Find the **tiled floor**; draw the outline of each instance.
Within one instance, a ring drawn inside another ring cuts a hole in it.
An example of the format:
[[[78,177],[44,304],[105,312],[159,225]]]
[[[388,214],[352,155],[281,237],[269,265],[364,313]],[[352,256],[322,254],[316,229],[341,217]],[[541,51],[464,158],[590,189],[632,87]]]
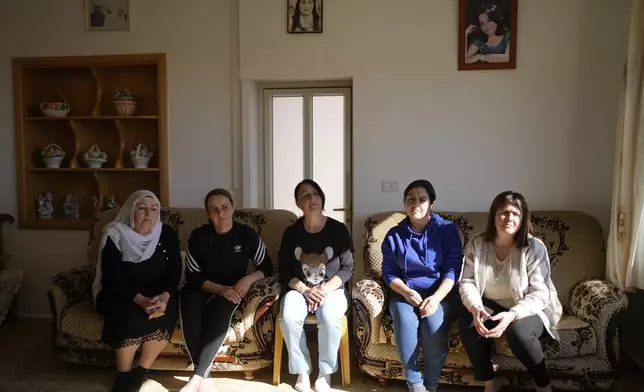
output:
[[[109,392],[114,370],[87,366],[69,366],[59,360],[51,345],[51,323],[47,320],[30,320],[13,320],[0,328],[0,392]],[[272,386],[272,367],[258,373],[254,381],[245,381],[240,373],[223,374],[217,373],[213,382],[217,392],[236,392],[293,391],[291,386],[296,378],[283,371],[282,384],[277,387]],[[352,371],[352,385],[349,389],[338,388],[338,390],[361,392],[403,392],[407,390],[403,382],[392,382],[384,390],[378,387],[374,379],[364,375],[354,365]],[[178,391],[185,383],[189,374],[163,372],[154,374],[142,390],[147,392]],[[633,365],[628,365],[623,379],[612,388],[611,392],[632,392],[644,390],[644,376],[637,374]],[[478,392],[481,388],[442,386],[438,389],[442,392]],[[340,378],[338,373],[333,379],[334,385],[340,385]]]

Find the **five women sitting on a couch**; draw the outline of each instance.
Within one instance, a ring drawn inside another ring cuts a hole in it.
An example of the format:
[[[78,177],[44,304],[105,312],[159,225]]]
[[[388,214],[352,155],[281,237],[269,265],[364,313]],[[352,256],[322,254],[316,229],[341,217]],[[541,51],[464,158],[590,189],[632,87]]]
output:
[[[495,376],[491,356],[491,341],[506,332],[511,350],[532,375],[537,391],[551,391],[540,341],[541,335],[559,339],[555,327],[563,311],[551,279],[548,253],[542,241],[531,235],[530,212],[523,196],[511,191],[500,193],[491,204],[486,230],[469,242],[463,257],[460,233],[455,224],[431,212],[437,195],[427,180],[415,180],[404,190],[404,204],[407,217],[397,226],[390,229],[382,243],[382,277],[389,290],[389,310],[393,319],[396,345],[410,392],[435,392],[448,350],[448,330],[455,319],[459,318],[460,336],[478,380],[484,382],[486,392],[499,392],[503,383]],[[223,189],[215,189],[207,195],[204,203],[210,222],[192,231],[185,260],[187,285],[182,289],[180,306],[175,302],[181,271],[178,235],[160,221],[160,204],[153,192],[137,191],[128,198],[115,220],[104,228],[94,290],[98,310],[104,317],[103,341],[117,350],[117,377],[113,391],[138,391],[145,374],[172,335],[179,307],[183,336],[195,369],[194,374],[182,391],[202,392],[211,389],[207,379],[215,356],[223,343],[233,315],[253,283],[273,274],[273,266],[263,242],[251,227],[233,221],[234,208],[231,195]],[[289,355],[289,373],[299,375],[294,389],[301,392],[310,390],[311,363],[303,327],[307,315],[316,315],[319,334],[319,372],[314,385],[316,392],[330,390],[330,375],[336,371],[342,318],[347,309],[346,286],[354,271],[353,246],[349,232],[344,224],[324,215],[325,194],[317,183],[307,178],[296,186],[293,197],[304,215],[284,231],[279,252],[280,278],[283,288],[279,321]],[[139,367],[132,371],[133,357],[140,344],[142,349]],[[419,348],[423,350],[424,374],[420,370]],[[249,259],[255,267],[251,273],[247,270]]]

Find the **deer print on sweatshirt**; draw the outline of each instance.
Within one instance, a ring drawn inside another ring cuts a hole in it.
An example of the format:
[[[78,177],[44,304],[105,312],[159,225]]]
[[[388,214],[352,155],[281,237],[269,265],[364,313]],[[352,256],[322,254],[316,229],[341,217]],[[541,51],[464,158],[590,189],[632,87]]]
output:
[[[310,253],[304,253],[299,245],[294,251],[295,257],[301,264],[302,270],[306,279],[306,284],[310,286],[318,286],[325,282],[326,268],[327,263],[333,258],[333,250],[331,247],[327,247],[322,254]]]

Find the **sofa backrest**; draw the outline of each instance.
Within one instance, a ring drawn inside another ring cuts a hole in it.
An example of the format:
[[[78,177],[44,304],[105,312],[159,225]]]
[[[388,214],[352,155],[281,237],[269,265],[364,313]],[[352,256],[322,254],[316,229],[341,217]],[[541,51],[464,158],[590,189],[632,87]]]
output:
[[[549,252],[553,280],[563,306],[567,308],[570,289],[581,280],[589,278],[605,278],[605,243],[601,227],[597,219],[583,212],[569,211],[532,211],[532,221],[536,236],[543,240]],[[383,212],[374,215],[366,220],[363,241],[363,252],[364,269],[366,273],[381,277],[382,255],[381,248],[382,242],[389,229],[399,223],[405,218],[405,214],[400,212]],[[470,240],[486,228],[488,212],[437,212],[443,217],[455,223],[459,229],[464,249]]]
[[[276,271],[278,271],[278,261],[277,257],[283,231],[298,218],[295,214],[288,210],[254,209],[236,209],[234,216],[234,220],[248,225],[254,229],[262,239],[266,246]],[[191,233],[194,229],[207,222],[208,218],[203,208],[183,208],[163,207],[161,211],[161,217],[163,222],[173,227],[178,234],[182,253],[186,250]],[[103,212],[91,228],[89,239],[87,261],[89,265],[95,266],[98,259],[98,253],[102,231],[106,224],[114,220],[119,209],[112,209]]]

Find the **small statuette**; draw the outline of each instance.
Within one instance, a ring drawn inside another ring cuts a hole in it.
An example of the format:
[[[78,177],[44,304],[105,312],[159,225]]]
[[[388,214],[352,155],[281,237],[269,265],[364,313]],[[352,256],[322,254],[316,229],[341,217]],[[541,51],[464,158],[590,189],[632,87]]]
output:
[[[107,203],[107,208],[105,209],[110,209],[119,208],[119,206],[116,201],[116,199],[114,195],[112,195],[108,198]]]
[[[143,143],[139,143],[134,150],[130,151],[131,160],[135,168],[148,168],[149,161],[153,155],[153,153],[147,149]]]
[[[101,168],[103,164],[107,162],[107,155],[104,151],[103,153],[95,143],[83,156],[85,163],[91,168]]]
[[[41,150],[40,154],[47,168],[59,168],[66,154],[62,148],[56,144],[51,143]]]
[[[63,207],[64,212],[66,217],[76,219],[80,218],[80,209],[78,199],[70,193],[65,195],[65,199]]]
[[[37,209],[38,219],[52,219],[53,215],[54,209],[53,197],[51,192],[45,192],[47,193],[37,195]]]

